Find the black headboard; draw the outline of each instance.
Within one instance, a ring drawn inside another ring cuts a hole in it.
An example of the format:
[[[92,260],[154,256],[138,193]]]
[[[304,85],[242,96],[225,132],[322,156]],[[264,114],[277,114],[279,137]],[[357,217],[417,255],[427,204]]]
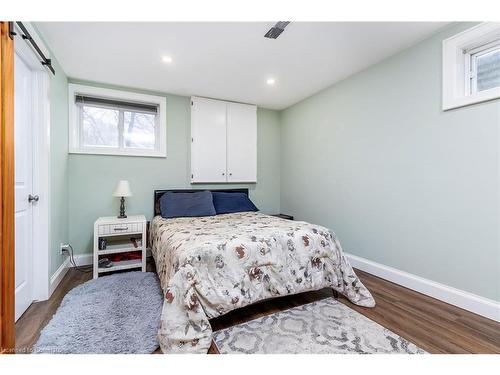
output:
[[[154,190],[154,216],[160,215],[160,208],[159,201],[162,195],[167,192],[182,193],[191,193],[209,190],[209,191],[214,192],[226,192],[233,193],[237,192],[246,194],[248,196],[249,192],[248,188],[235,188],[231,189],[182,189],[160,190]]]

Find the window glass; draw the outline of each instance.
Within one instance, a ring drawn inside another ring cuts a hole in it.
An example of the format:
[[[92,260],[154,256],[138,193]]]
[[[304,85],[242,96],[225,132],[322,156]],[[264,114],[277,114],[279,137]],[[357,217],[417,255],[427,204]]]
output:
[[[119,110],[89,106],[82,106],[82,142],[85,147],[118,147],[119,143]]]
[[[500,47],[496,49],[483,54],[478,55],[476,58],[477,80],[476,86],[478,92],[486,90],[497,87],[500,87]]]
[[[132,148],[155,149],[155,125],[156,115],[147,113],[124,111],[124,148]]]

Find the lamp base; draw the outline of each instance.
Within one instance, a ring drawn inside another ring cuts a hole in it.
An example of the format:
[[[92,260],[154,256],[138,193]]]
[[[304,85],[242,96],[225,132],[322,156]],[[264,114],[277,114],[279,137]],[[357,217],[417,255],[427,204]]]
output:
[[[126,218],[127,218],[127,215],[125,213],[125,206],[124,201],[125,203],[125,198],[123,197],[121,197],[120,202],[120,212],[119,216],[116,217],[121,219]]]

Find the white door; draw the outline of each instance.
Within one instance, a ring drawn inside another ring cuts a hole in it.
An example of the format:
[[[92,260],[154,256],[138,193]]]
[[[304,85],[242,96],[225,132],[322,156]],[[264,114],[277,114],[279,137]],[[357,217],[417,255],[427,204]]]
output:
[[[14,66],[15,72],[14,102],[15,148],[15,321],[20,317],[33,301],[33,265],[32,261],[33,243],[33,213],[32,205],[37,203],[33,200],[30,202],[29,198],[32,193],[33,160],[32,133],[32,72],[16,53]]]
[[[227,166],[228,182],[257,182],[257,129],[256,106],[236,103],[227,103]]]
[[[193,97],[191,111],[191,135],[192,139],[191,152],[191,182],[226,182],[226,103],[221,101]]]

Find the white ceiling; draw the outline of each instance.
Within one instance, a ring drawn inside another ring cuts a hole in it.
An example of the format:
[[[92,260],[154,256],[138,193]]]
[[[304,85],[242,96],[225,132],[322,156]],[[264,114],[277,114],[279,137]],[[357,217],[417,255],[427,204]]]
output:
[[[40,22],[35,24],[69,77],[149,90],[189,96],[195,95],[255,104],[272,109],[283,109],[423,39],[443,27],[447,23],[413,22],[398,23],[390,22],[292,22],[277,40],[273,40],[262,37],[275,22],[217,22],[209,23],[197,22],[181,23],[177,22],[147,23],[132,22],[114,23],[80,22],[72,23],[50,22]],[[173,61],[170,65],[161,61],[164,55],[172,56]],[[275,86],[268,86],[265,81],[272,76],[276,81]]]

